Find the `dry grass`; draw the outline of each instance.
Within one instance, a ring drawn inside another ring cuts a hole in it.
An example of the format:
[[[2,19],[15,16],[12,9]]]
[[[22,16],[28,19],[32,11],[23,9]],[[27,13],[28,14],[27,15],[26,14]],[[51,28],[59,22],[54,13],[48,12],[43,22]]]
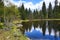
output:
[[[15,36],[13,32],[11,31],[13,30],[7,31],[3,31],[5,30],[0,29],[0,40],[28,40],[27,37],[23,36],[23,34],[21,34],[17,36]]]

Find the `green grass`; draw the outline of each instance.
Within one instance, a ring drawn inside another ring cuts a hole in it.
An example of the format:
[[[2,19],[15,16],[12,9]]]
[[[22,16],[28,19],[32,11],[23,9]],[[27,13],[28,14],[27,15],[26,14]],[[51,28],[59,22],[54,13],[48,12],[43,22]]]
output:
[[[30,20],[29,19],[25,20],[21,20],[17,21],[17,20],[12,22],[15,23],[13,24],[25,22],[34,21],[55,21],[53,20],[58,21],[60,20],[60,19],[34,19]]]
[[[0,40],[27,40],[29,39],[20,32],[16,31],[16,32],[12,30],[7,31],[2,29],[0,29]]]
[[[9,30],[5,30],[4,28],[5,26],[3,26],[3,23],[0,23],[0,40],[28,40],[28,38],[24,35],[21,33],[22,32],[18,30],[16,25],[13,25],[11,29]],[[7,28],[8,27],[6,27],[6,28]]]
[[[10,30],[11,31],[6,31],[0,30],[0,40],[28,40],[27,37],[22,34],[18,35],[20,36],[15,37],[13,32]]]
[[[20,23],[25,22],[34,21],[55,21],[53,20],[59,21],[60,19],[34,19],[30,20],[29,19],[25,20],[21,20],[16,23]]]

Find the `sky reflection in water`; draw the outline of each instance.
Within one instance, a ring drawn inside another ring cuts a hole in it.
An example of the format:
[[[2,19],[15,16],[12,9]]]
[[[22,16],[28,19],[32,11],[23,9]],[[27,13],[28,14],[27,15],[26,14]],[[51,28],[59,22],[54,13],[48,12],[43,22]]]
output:
[[[42,29],[43,28],[39,28],[39,27],[34,29],[33,25],[30,31],[28,30],[29,31],[25,31],[25,35],[30,38],[32,39],[30,40],[42,40],[40,39],[46,40],[44,39],[48,40],[47,39],[51,40],[55,40],[54,35],[54,30],[52,28],[51,33],[51,35],[49,35],[48,28],[46,28],[45,36],[43,36]],[[57,32],[57,35],[56,39],[59,40],[60,40],[59,36],[59,32]]]

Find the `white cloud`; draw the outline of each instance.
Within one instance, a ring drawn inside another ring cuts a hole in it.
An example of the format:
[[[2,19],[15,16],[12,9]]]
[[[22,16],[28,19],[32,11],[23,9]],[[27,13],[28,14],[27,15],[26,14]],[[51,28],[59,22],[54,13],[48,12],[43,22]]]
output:
[[[44,1],[45,1],[46,5],[47,9],[48,8],[50,1],[52,5],[52,8],[54,6],[54,2],[55,0],[43,0],[38,3],[34,4],[32,2],[28,2],[20,0],[19,2],[15,2],[12,0],[8,0],[19,7],[19,5],[20,7],[22,3],[24,3],[24,7],[28,9],[31,8],[31,10],[37,9],[39,9],[37,10],[42,9],[42,5]],[[57,1],[60,2],[60,0]]]

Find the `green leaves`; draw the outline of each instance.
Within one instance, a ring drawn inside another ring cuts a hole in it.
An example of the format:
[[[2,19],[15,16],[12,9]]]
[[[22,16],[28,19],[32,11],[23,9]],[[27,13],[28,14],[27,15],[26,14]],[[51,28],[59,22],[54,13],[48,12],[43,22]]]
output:
[[[8,21],[10,19],[14,20],[15,19],[19,19],[17,18],[21,19],[20,18],[19,12],[17,8],[18,7],[12,6],[8,7],[5,7],[4,10],[5,11],[4,14],[7,19],[8,17]]]

